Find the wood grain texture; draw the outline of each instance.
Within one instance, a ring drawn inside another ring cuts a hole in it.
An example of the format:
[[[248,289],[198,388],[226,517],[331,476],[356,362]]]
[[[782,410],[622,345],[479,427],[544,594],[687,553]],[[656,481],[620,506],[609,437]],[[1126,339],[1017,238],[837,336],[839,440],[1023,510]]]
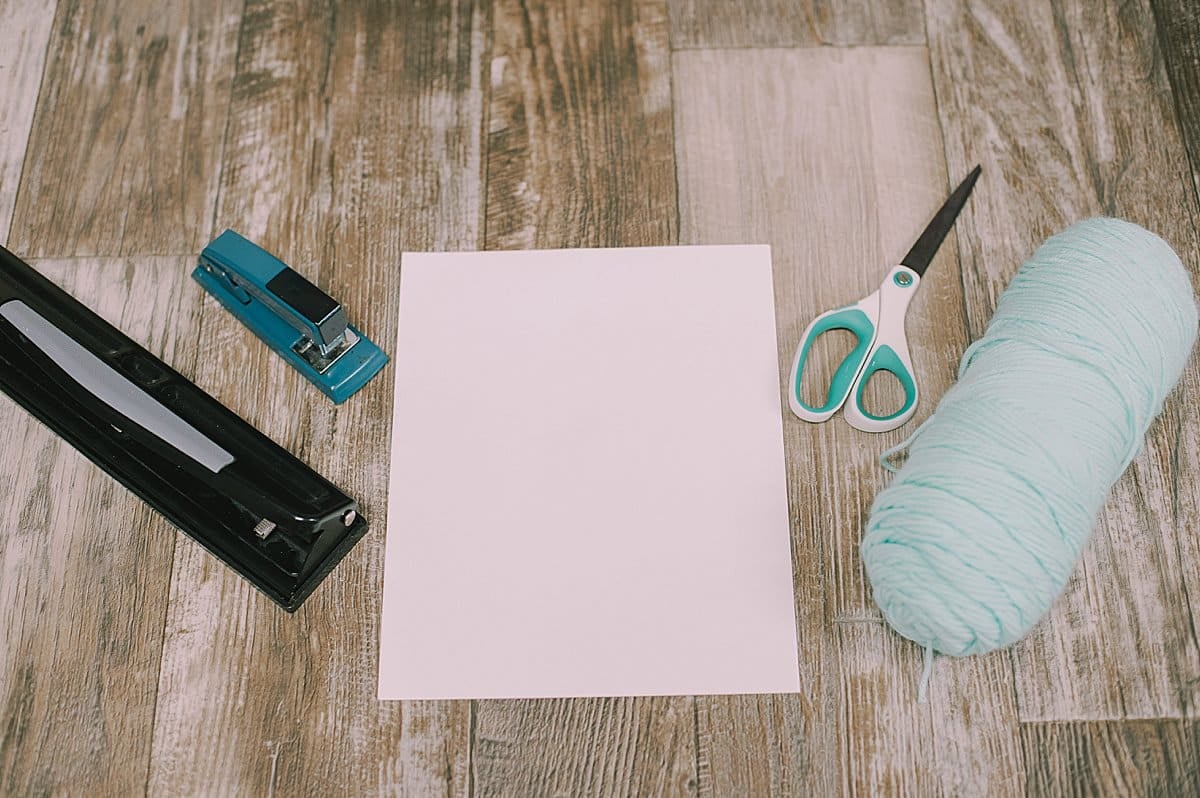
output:
[[[1171,86],[1178,119],[1189,156],[1196,186],[1200,191],[1200,6],[1188,0],[1151,0],[1158,36],[1158,42]]]
[[[1003,668],[947,662],[945,683],[927,707],[916,703],[915,689],[922,658],[917,648],[884,628],[864,577],[857,547],[872,497],[888,478],[876,458],[930,413],[951,380],[966,340],[958,267],[952,237],[930,268],[910,312],[907,329],[924,397],[911,427],[883,435],[860,434],[837,417],[827,424],[807,425],[787,413],[785,427],[791,508],[803,696],[782,697],[774,720],[766,720],[756,704],[728,704],[724,726],[769,729],[754,740],[734,741],[705,727],[718,712],[700,713],[700,738],[735,747],[731,753],[711,757],[743,772],[712,774],[714,784],[731,779],[743,791],[758,783],[800,794],[958,791],[963,784],[991,794],[1008,794],[1020,785],[991,764],[998,751],[1010,762],[1016,757],[1014,688]],[[925,53],[921,48],[694,51],[675,54],[674,64],[682,239],[689,243],[771,242],[774,267],[781,384],[786,384],[798,339],[813,315],[869,294],[915,239],[949,191]],[[777,751],[780,720],[799,731],[802,755],[793,752],[790,784],[779,781],[768,758],[751,765],[737,750]],[[966,727],[974,739],[956,749],[931,750],[922,743],[939,734],[955,735]],[[980,704],[989,708],[968,720],[966,707]]]
[[[0,794],[796,795],[1188,795],[1200,792],[1196,718],[1200,671],[1194,612],[1200,589],[1200,369],[1194,360],[1132,468],[1117,485],[1081,566],[1048,620],[1011,651],[964,660],[936,659],[927,704],[914,703],[921,654],[883,625],[858,561],[858,541],[871,497],[887,481],[874,456],[904,434],[861,436],[838,419],[823,425],[785,424],[803,691],[799,695],[384,703],[375,700],[392,370],[336,409],[186,278],[197,249],[227,225],[259,241],[346,304],[352,321],[387,351],[395,340],[400,251],[628,244],[771,242],[775,264],[781,378],[802,328],[815,312],[871,291],[955,180],[978,161],[985,173],[911,310],[908,327],[924,394],[918,422],[949,383],[965,342],[980,335],[1005,284],[1042,239],[1077,219],[1100,213],[1129,217],[1166,237],[1199,282],[1197,10],[1182,0],[1028,3],[1012,0],[811,0],[803,3],[667,1],[427,0],[421,3],[248,0],[36,4],[0,0],[0,239],[23,255],[119,255],[35,261],[36,266],[359,499],[373,528],[296,616],[284,614],[6,398],[0,405],[1,486],[0,511],[13,521],[0,536]],[[928,24],[929,49],[809,47],[822,44],[923,43]]]
[[[125,3],[108,2],[59,4],[10,238],[15,248],[31,256],[197,253],[210,235],[242,0]]]
[[[789,695],[747,695],[743,696],[699,696],[695,697],[697,733],[696,743],[698,794],[702,796],[740,796],[744,795],[803,796],[818,794],[808,791],[815,765],[813,758],[819,754],[805,722],[804,699]]]
[[[214,345],[199,370],[199,383],[358,500],[373,528],[296,614],[288,616],[195,546],[180,546],[175,560],[149,780],[150,793],[324,795],[345,793],[463,794],[468,785],[470,706],[464,702],[380,703],[376,699],[392,372],[388,369],[341,406],[335,406],[211,300],[205,298],[201,336]],[[265,1],[248,3],[242,27],[217,221],[251,237],[345,304],[351,322],[388,352],[395,341],[400,251],[476,247],[480,229],[484,64],[488,7],[461,0],[404,6],[367,2],[314,4]]]
[[[1029,723],[1022,726],[1021,738],[1026,760],[1029,764],[1029,796],[1188,796],[1200,794],[1200,726],[1190,721],[1133,721],[1114,722]]]
[[[144,791],[157,689],[157,680],[173,550],[180,535],[174,527],[5,396],[0,403],[0,459],[21,465],[0,471],[0,511],[8,521],[0,538],[0,624],[5,642],[0,648],[0,792],[6,795],[133,794]],[[144,258],[41,261],[35,267],[119,329],[185,374],[192,372],[199,347],[187,333],[199,310],[195,296],[181,290],[188,266],[181,258]]]
[[[673,796],[693,794],[696,786],[693,743],[694,730],[691,700],[684,698],[621,698],[556,700],[478,701],[473,737],[472,794],[478,798],[497,796],[576,796]]]
[[[0,102],[0,246],[6,243],[30,130],[41,83],[48,42],[55,13],[56,3],[34,4],[13,0],[0,0],[0,84],[4,89],[4,100]]]
[[[664,244],[676,241],[676,195],[672,148],[669,52],[665,0],[588,0],[576,3],[499,0],[495,9],[487,167],[487,249]]]
[[[589,1],[570,4],[500,0],[495,4],[487,162],[487,249],[674,244],[677,235],[667,19],[662,0]],[[677,795],[695,789],[694,712],[689,698],[659,698],[475,702],[473,787],[476,795]]]
[[[1200,263],[1196,196],[1147,1],[1098,5],[1077,0],[1031,6],[1018,0],[930,0],[927,9],[933,75],[949,164],[955,172],[981,161],[984,174],[975,192],[974,207],[959,223],[967,314],[972,338],[980,336],[1005,284],[1045,237],[1093,214],[1119,216],[1146,226],[1172,243],[1194,275]],[[1146,449],[1116,485],[1074,579],[1047,619],[1013,651],[1022,720],[1137,718],[1193,716],[1200,696],[1200,654],[1193,620],[1200,579],[1195,565],[1196,485],[1200,483],[1198,379],[1195,360],[1148,435]]]
[[[671,44],[674,49],[713,48],[759,48],[833,45],[844,46],[924,44],[926,35],[921,0],[744,0],[740,2],[725,2],[721,0],[670,0]]]

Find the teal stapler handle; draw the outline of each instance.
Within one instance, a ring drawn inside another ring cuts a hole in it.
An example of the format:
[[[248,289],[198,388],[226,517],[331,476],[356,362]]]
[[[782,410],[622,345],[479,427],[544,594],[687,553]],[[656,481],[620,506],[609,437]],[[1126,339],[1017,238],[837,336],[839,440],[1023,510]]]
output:
[[[252,331],[336,403],[341,403],[359,389],[387,363],[387,356],[349,322],[341,305],[275,256],[231,230],[226,230],[205,248],[193,273],[194,279]]]

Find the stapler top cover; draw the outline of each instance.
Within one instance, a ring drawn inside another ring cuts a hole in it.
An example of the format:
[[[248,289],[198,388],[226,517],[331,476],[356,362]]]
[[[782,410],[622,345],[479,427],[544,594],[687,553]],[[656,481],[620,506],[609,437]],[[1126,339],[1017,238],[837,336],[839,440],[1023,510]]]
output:
[[[386,364],[388,358],[376,345],[349,323],[341,305],[275,256],[231,230],[226,230],[202,250],[193,278],[228,310],[289,363],[336,403],[342,402],[361,388]]]
[[[0,246],[0,389],[289,612],[294,611],[365,532],[368,524],[350,497],[13,255]]]

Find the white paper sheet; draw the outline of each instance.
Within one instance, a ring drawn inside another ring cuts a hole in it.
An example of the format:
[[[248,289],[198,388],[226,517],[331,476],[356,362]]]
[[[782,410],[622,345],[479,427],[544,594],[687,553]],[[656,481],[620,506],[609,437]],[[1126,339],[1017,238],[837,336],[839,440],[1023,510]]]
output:
[[[395,397],[379,683],[380,699],[491,698],[795,692],[799,686],[771,264],[767,246],[713,246],[403,255],[398,340],[394,351]]]

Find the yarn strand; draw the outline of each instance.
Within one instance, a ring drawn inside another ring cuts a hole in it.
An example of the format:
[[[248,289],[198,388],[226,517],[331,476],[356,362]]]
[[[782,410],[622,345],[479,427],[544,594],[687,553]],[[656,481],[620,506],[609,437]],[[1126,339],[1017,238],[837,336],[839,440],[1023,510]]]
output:
[[[924,650],[923,663],[923,668],[919,679],[918,688],[918,703],[925,704],[927,700],[927,690],[931,680],[934,661],[934,654],[932,646],[926,645]]]

